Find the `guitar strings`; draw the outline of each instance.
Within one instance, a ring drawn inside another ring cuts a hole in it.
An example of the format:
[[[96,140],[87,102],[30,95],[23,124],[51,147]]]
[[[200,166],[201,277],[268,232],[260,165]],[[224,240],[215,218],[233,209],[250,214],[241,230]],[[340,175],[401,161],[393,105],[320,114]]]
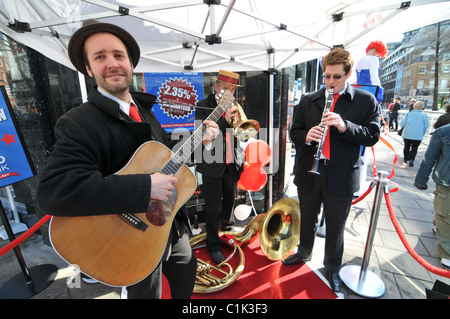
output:
[[[201,125],[195,130],[190,138],[185,142],[169,161],[161,170],[162,173],[169,175],[175,174],[184,163],[190,156],[195,148],[201,143],[203,134],[205,130],[205,126]],[[223,113],[226,107],[234,100],[234,96],[229,97],[229,91],[226,96],[222,98],[225,99],[230,98],[230,100],[222,106],[220,102],[218,107],[208,116],[206,120],[210,120],[215,122]]]

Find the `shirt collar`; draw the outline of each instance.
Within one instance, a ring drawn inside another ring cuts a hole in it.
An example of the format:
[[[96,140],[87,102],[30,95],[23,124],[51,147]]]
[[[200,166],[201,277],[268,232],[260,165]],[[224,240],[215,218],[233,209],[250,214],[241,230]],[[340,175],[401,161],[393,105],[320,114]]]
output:
[[[339,91],[340,92],[335,92],[335,94],[338,93],[341,95],[345,93],[347,89],[348,85],[348,82],[345,82],[345,86],[344,86],[343,90]],[[325,96],[327,99],[329,92],[328,90],[325,90]]]
[[[129,115],[130,104],[132,103],[136,105],[131,96],[130,94],[130,103],[128,103],[107,92],[103,89],[100,87],[97,88],[97,89],[99,93],[106,97],[107,97],[114,101],[118,103],[121,110],[128,115]]]

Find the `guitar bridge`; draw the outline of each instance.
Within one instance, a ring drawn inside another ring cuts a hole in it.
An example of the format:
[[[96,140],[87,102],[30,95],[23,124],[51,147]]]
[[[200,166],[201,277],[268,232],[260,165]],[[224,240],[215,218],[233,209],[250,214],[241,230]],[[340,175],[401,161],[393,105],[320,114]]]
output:
[[[124,213],[119,215],[124,221],[135,228],[144,232],[148,227],[149,226],[140,219],[133,214],[129,213]]]

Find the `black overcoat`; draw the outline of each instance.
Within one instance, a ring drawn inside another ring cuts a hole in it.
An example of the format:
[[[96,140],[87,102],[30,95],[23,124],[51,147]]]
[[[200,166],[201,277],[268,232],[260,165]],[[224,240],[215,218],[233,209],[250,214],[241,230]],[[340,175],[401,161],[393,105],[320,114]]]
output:
[[[226,159],[227,153],[229,150],[226,144],[226,133],[230,133],[230,147],[232,154],[232,162],[228,164],[229,171],[233,179],[237,181],[239,178],[243,170],[243,165],[235,162],[237,151],[238,153],[239,142],[236,137],[232,134],[233,129],[223,116],[216,120],[216,121],[222,134],[212,142],[213,147],[208,151],[206,151],[202,143],[201,146],[201,158],[196,158],[196,169],[198,172],[210,177],[217,178],[223,176],[226,166],[227,168]],[[218,105],[214,94],[209,94],[206,98],[198,102],[196,111],[195,119],[201,122],[207,118]]]
[[[334,112],[339,114],[346,123],[347,127],[346,131],[342,134],[333,126],[327,131],[330,136],[330,155],[329,180],[328,187],[330,192],[337,194],[352,194],[360,189],[360,168],[364,164],[361,155],[361,146],[369,147],[374,145],[378,142],[380,134],[379,123],[379,114],[375,97],[367,92],[348,85],[345,93],[340,96],[335,105]],[[315,175],[308,172],[311,168],[317,149],[317,143],[306,144],[305,140],[309,130],[320,123],[325,103],[325,87],[319,90],[304,96],[294,110],[292,126],[290,132],[290,136],[296,147],[296,161],[294,170],[295,174],[294,182],[300,192],[303,187],[310,188]]]
[[[150,201],[151,185],[151,176],[145,173],[132,175],[114,175],[127,164],[133,154],[142,143],[152,140],[160,142],[169,147],[169,139],[151,109],[156,99],[154,95],[143,93],[131,93],[133,99],[138,106],[143,122],[135,122],[119,109],[119,104],[94,90],[88,97],[88,101],[64,114],[57,122],[55,129],[56,141],[53,151],[49,157],[46,166],[40,174],[40,180],[37,190],[38,205],[49,214],[59,216],[83,216],[108,214],[146,212]]]

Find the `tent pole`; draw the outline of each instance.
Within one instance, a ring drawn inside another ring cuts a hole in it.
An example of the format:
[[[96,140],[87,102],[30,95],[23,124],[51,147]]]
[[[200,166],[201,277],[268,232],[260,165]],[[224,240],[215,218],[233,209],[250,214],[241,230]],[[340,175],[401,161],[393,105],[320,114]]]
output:
[[[271,160],[269,164],[268,180],[269,202],[268,200],[269,207],[272,207],[273,199],[273,162],[274,154],[273,150],[274,142],[274,127],[273,129],[274,123],[274,77],[275,73],[273,68],[274,64],[274,54],[273,52],[269,54],[269,67],[270,65],[269,72],[269,113],[268,126],[269,130],[268,134],[269,142],[269,146],[272,151],[271,154]]]
[[[86,102],[87,100],[87,89],[86,85],[85,76],[80,72],[78,72],[78,75],[80,88],[82,99],[82,103]]]
[[[224,26],[224,25],[228,18],[235,4],[236,0],[232,0],[234,1],[231,1],[227,8],[227,9],[221,22],[218,28],[217,32],[217,36],[219,36]]]

